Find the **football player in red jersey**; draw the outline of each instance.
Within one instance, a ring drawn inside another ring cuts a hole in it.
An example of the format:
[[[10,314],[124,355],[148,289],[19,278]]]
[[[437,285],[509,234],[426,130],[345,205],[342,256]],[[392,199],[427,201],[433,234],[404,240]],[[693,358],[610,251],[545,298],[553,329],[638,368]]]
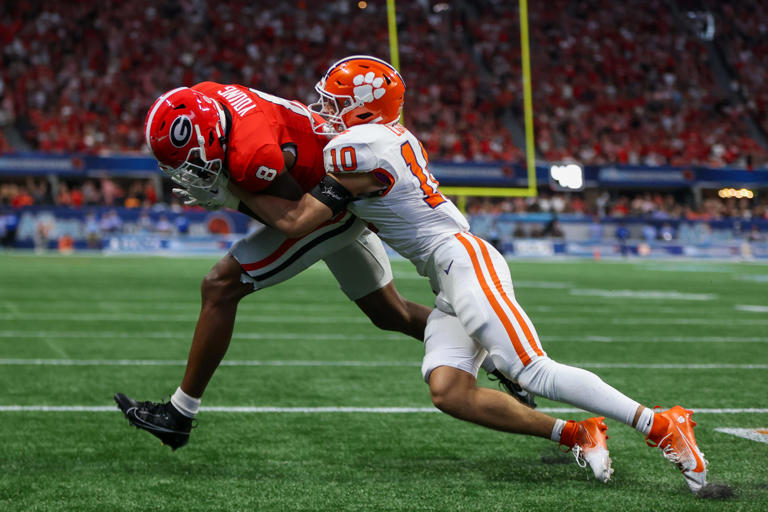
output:
[[[197,413],[204,390],[229,347],[239,300],[256,290],[285,281],[322,259],[329,267],[347,296],[381,329],[399,331],[421,340],[431,308],[405,300],[395,289],[390,265],[380,240],[354,215],[343,212],[317,229],[300,238],[287,238],[275,229],[267,227],[238,241],[204,278],[202,284],[202,306],[182,382],[168,403],[138,402],[120,393],[114,397],[131,423],[150,432],[174,449],[187,444],[193,416]],[[212,210],[224,206],[242,211],[256,218],[228,189],[228,181],[236,184],[241,193],[265,193],[296,199],[316,186],[325,175],[322,150],[329,138],[312,130],[319,119],[304,105],[242,86],[203,82],[191,88],[178,88],[161,95],[149,109],[145,129],[146,141],[163,171],[184,188],[174,189],[191,205],[202,205]]]

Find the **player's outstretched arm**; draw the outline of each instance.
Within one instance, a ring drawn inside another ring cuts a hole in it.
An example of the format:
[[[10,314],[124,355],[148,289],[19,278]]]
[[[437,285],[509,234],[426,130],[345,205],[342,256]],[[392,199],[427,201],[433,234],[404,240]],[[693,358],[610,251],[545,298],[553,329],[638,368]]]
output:
[[[382,184],[373,174],[358,174],[341,177],[326,175],[316,187],[296,201],[265,194],[251,194],[230,183],[230,187],[250,209],[267,223],[292,238],[303,236],[345,209],[348,203],[356,196],[363,195],[382,188]]]
[[[300,237],[308,233],[333,216],[333,210],[311,195],[305,194],[297,201],[290,200],[275,196],[264,194],[251,194],[245,196],[241,196],[241,200],[255,213],[269,225],[277,229],[290,238]]]

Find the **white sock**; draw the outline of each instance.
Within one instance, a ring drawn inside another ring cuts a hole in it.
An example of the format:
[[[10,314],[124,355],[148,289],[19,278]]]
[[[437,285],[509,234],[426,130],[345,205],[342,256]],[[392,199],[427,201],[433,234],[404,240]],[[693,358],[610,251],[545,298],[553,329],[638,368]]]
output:
[[[188,395],[179,387],[171,397],[171,402],[174,407],[185,416],[190,418],[194,418],[200,407],[201,399],[195,398]]]
[[[538,396],[574,405],[580,408],[621,422],[632,427],[635,414],[640,404],[624,395],[603,381],[596,375],[588,371],[558,363],[546,357],[540,357],[524,368],[517,376],[517,380],[523,388]]]
[[[551,440],[556,442],[560,442],[562,432],[565,425],[566,425],[566,421],[557,418],[551,434]]]
[[[634,428],[643,434],[647,436],[650,432],[652,427],[655,414],[652,409],[645,408],[641,414],[635,427]]]

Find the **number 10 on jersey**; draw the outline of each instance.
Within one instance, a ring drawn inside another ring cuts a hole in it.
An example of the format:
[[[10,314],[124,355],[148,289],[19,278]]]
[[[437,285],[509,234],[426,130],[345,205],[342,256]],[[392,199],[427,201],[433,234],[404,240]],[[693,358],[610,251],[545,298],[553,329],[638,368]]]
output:
[[[409,141],[407,141],[401,145],[401,154],[411,173],[418,179],[421,189],[425,196],[423,199],[432,209],[447,201],[445,197],[439,192],[438,187],[439,183],[428,170],[420,165],[417,159],[413,148]],[[426,163],[428,163],[428,157],[422,145],[421,151]]]

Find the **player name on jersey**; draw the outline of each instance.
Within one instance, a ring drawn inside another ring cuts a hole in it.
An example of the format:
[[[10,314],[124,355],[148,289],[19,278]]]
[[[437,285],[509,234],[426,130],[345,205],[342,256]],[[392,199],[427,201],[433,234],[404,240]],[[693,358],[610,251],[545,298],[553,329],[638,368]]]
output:
[[[221,90],[217,91],[218,94],[228,101],[237,114],[242,117],[243,115],[256,106],[253,100],[243,91],[234,86],[230,85]]]

